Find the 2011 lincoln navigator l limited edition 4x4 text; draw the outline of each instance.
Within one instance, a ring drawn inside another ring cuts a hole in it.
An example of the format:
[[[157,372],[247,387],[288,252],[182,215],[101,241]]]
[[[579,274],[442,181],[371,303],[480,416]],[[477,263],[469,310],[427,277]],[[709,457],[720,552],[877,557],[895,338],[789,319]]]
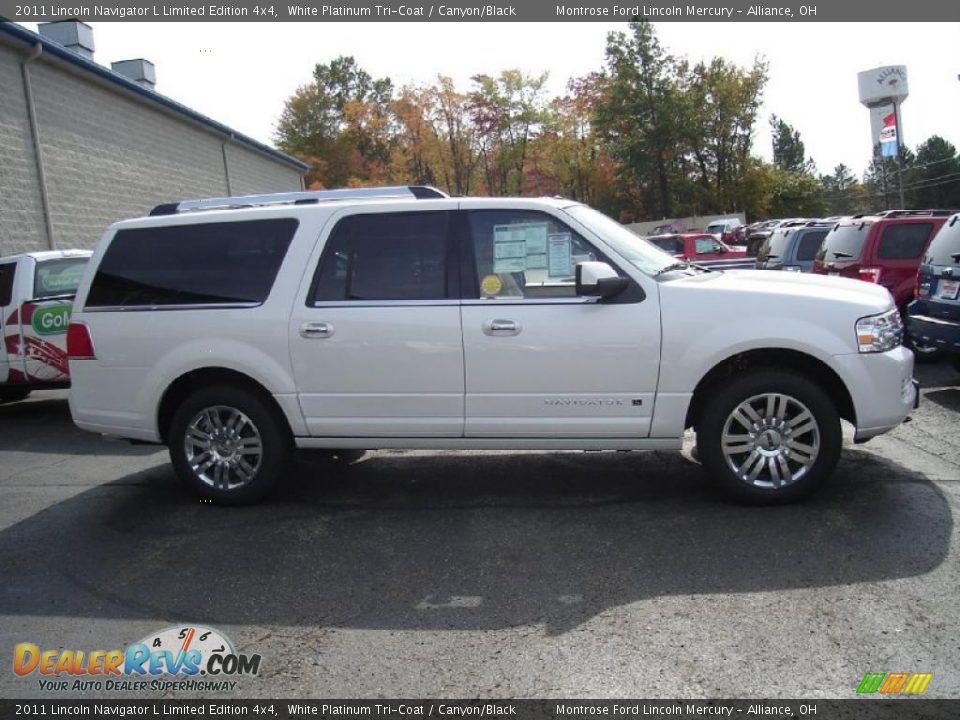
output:
[[[791,502],[809,494],[834,468],[841,450],[841,417],[853,424],[860,442],[898,426],[914,405],[913,355],[901,345],[901,318],[886,288],[856,280],[761,271],[709,271],[678,261],[588,206],[561,199],[450,198],[433,188],[404,187],[200,200],[160,206],[148,217],[116,223],[104,233],[79,290],[68,335],[74,421],[85,430],[167,445],[177,473],[205,496],[221,502],[249,502],[264,496],[281,478],[295,448],[566,449],[619,450],[680,449],[685,428],[695,429],[699,457],[711,476],[738,499],[761,503]]]

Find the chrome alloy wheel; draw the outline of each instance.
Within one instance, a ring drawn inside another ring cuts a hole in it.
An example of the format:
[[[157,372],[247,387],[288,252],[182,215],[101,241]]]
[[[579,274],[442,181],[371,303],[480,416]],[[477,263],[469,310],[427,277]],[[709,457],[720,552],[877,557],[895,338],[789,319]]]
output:
[[[263,458],[263,445],[260,433],[250,418],[235,408],[227,406],[212,406],[197,413],[187,426],[184,442],[187,461],[197,478],[209,486],[223,490],[234,490],[247,484],[256,476]]]
[[[729,415],[723,427],[721,446],[726,463],[738,478],[752,486],[777,489],[792,484],[804,476],[814,465],[820,451],[820,429],[814,416],[805,405],[789,395],[774,393],[765,393],[751,397],[738,405]]]

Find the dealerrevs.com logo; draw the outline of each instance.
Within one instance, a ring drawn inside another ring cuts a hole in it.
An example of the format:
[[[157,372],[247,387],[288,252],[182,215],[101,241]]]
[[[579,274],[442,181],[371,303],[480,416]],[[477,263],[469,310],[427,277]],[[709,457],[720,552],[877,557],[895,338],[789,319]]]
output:
[[[214,629],[197,625],[170,626],[122,649],[100,650],[42,649],[34,643],[25,642],[15,645],[13,665],[15,674],[22,677],[37,676],[40,690],[52,691],[159,691],[178,690],[201,691],[233,691],[238,684],[234,677],[258,675],[262,657],[258,654],[238,654],[230,640],[222,633]]]

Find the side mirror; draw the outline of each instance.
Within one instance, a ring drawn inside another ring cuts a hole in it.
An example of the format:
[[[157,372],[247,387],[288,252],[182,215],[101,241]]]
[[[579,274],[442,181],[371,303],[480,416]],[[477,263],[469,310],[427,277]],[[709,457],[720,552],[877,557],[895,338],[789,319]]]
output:
[[[612,297],[624,291],[630,284],[629,278],[619,277],[614,269],[604,262],[589,261],[576,264],[575,275],[576,282],[575,287],[577,296],[596,296],[604,299]]]

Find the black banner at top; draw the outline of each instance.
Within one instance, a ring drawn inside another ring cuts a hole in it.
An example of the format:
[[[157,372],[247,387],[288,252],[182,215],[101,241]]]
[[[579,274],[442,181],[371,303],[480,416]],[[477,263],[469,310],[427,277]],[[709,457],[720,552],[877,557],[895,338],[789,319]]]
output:
[[[781,0],[761,2],[754,0],[696,0],[692,2],[636,2],[629,0],[444,0],[331,0],[325,3],[314,0],[166,0],[73,0],[28,2],[16,0],[0,0],[0,17],[19,22],[47,22],[66,19],[89,21],[190,21],[325,22],[354,21],[379,22],[583,22],[587,21],[608,22],[627,21],[634,18],[664,21],[754,22],[759,21],[796,22],[838,21],[849,22],[941,22],[960,20],[960,3],[937,0],[916,0],[906,3],[896,0],[832,0],[828,2]],[[863,27],[852,32],[869,32]]]
[[[695,718],[734,718],[740,720],[755,720],[759,718],[781,718],[821,720],[954,720],[960,716],[960,700],[927,700],[912,698],[884,700],[864,699],[852,700],[686,700],[682,699],[652,700],[635,699],[575,700],[564,699],[516,700],[448,699],[420,700],[304,700],[300,699],[222,700],[207,699],[185,700],[0,700],[0,719],[9,720],[15,718],[201,718],[250,717],[274,720],[352,720],[356,719],[417,720],[428,718],[439,720],[494,720],[512,718],[523,720],[613,719],[618,720],[689,720]]]

